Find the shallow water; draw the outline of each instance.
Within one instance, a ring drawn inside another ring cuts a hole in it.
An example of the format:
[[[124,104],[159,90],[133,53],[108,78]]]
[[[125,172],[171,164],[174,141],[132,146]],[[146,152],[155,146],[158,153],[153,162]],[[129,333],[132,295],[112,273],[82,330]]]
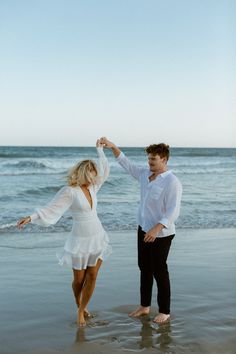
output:
[[[71,290],[71,270],[57,266],[55,254],[63,244],[67,234],[30,234],[20,233],[2,236],[0,241],[0,265],[1,287],[0,297],[1,311],[0,334],[0,354],[7,354],[33,352],[39,350],[42,354],[46,349],[55,350],[67,350],[72,347],[80,349],[82,344],[97,343],[103,346],[111,344],[118,349],[136,351],[141,350],[168,353],[235,353],[236,349],[235,335],[236,331],[236,237],[236,229],[224,230],[180,230],[173,242],[169,258],[169,267],[172,285],[172,318],[169,325],[155,325],[152,320],[156,312],[156,292],[154,288],[151,314],[141,319],[130,319],[127,314],[139,304],[139,277],[136,258],[136,232],[111,232],[110,237],[113,248],[113,255],[104,263],[99,276],[95,292],[89,308],[95,316],[88,323],[86,329],[78,329],[75,322],[76,310]]]

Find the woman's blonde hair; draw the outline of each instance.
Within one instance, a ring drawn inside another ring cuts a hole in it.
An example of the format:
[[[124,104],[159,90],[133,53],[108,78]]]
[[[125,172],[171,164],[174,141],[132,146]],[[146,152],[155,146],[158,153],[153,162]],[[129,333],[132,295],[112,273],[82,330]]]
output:
[[[91,160],[83,160],[72,167],[68,174],[67,179],[69,187],[70,186],[81,186],[87,184],[85,185],[95,184],[98,174],[98,170],[97,166],[95,162]]]

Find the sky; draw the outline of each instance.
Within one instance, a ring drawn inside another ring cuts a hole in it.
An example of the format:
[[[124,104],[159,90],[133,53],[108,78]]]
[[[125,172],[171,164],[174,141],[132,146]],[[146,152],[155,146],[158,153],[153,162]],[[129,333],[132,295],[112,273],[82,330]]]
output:
[[[232,0],[47,0],[0,0],[0,145],[26,146],[30,145],[51,146],[93,146],[99,137],[105,136],[120,146],[144,146],[154,143],[164,142],[174,147],[236,147],[236,20],[236,2]]]

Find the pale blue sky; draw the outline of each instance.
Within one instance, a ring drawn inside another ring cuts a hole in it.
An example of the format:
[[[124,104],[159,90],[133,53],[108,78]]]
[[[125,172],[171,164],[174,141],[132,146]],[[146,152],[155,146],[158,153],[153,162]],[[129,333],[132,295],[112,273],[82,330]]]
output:
[[[235,48],[236,38],[235,18],[236,14],[236,1],[232,0],[85,0],[81,1],[63,0],[0,0],[0,97],[1,101],[0,108],[1,125],[0,134],[0,145],[93,145],[97,137],[104,135],[123,146],[142,146],[156,142],[166,142],[173,146],[235,147],[236,125],[236,91],[236,52]]]

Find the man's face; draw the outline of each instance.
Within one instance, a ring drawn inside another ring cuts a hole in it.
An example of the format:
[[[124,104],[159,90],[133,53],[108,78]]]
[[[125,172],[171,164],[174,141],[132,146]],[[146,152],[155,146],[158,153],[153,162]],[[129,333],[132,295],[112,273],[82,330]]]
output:
[[[151,172],[157,172],[161,171],[166,167],[167,161],[166,157],[162,158],[158,155],[148,154],[148,162],[150,169]]]

